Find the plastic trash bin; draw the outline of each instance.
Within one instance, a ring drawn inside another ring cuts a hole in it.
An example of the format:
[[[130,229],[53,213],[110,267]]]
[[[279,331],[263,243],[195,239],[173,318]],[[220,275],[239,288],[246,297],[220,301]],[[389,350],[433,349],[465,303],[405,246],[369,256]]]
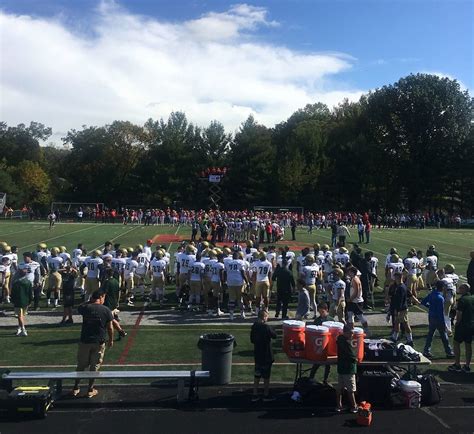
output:
[[[227,384],[231,381],[232,359],[232,352],[236,344],[234,336],[226,333],[210,333],[199,336],[198,347],[202,353],[202,370],[210,371],[210,383],[216,385],[222,385]]]

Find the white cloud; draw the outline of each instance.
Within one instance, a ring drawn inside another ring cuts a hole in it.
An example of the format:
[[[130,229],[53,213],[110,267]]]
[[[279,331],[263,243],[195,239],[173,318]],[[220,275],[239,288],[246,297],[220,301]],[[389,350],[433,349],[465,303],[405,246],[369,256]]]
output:
[[[449,74],[437,71],[421,71],[422,74],[428,74],[437,76],[440,78],[447,78],[451,80],[455,80],[459,83],[461,91],[465,91],[468,90],[469,92],[469,88],[460,80],[453,76]]]
[[[268,10],[240,3],[223,12],[210,12],[193,20],[175,23],[132,14],[113,2],[105,1],[100,4],[91,22],[89,32],[71,31],[62,19],[12,15],[0,11],[1,45],[0,118],[11,124],[36,120],[54,128],[56,142],[67,130],[85,125],[101,125],[120,118],[142,123],[149,118],[167,117],[172,110],[184,110],[191,121],[199,125],[206,125],[213,119],[220,120],[228,130],[234,130],[252,112],[260,123],[270,126],[287,118],[293,111],[318,100],[332,106],[344,98],[357,99],[363,92],[357,89],[344,91],[334,87],[336,75],[351,68],[354,58],[340,53],[300,53],[285,47],[262,42],[257,36],[258,28],[279,25],[268,19]]]

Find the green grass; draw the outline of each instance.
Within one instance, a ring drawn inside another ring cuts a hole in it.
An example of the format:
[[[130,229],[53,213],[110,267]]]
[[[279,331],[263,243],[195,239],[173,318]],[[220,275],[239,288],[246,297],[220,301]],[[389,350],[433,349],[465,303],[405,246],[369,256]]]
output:
[[[120,365],[120,359],[129,338],[115,343],[113,349],[107,349],[104,364],[111,365],[103,369],[159,369],[152,366],[125,366],[134,364],[141,365],[168,364],[162,369],[171,369],[176,362],[179,369],[195,368],[200,366],[201,352],[196,345],[202,333],[222,331],[223,327],[213,326],[206,326],[198,329],[194,326],[141,326],[137,332],[134,342],[125,360]],[[70,365],[75,367],[77,343],[81,328],[76,325],[62,329],[52,324],[51,326],[32,326],[28,327],[29,337],[19,338],[13,335],[12,328],[4,328],[0,330],[0,341],[2,345],[2,353],[0,357],[0,365],[20,367],[25,366]],[[249,339],[249,326],[228,326],[224,329],[236,338],[237,345],[233,352],[233,371],[232,382],[246,382],[252,379],[253,349]],[[294,365],[278,365],[289,361],[281,348],[280,327],[276,327],[279,337],[273,344],[276,365],[274,367],[272,378],[276,381],[288,382],[293,380],[294,372]],[[435,337],[431,351],[435,357],[429,369],[435,373],[445,373],[449,361],[445,359],[444,352],[440,339]],[[415,348],[422,350],[427,330],[426,326],[414,327]],[[389,327],[378,327],[371,329],[375,337],[387,337]],[[330,379],[335,379],[333,371]]]
[[[208,331],[228,331],[236,337],[237,345],[234,351],[233,363],[248,363],[249,365],[234,365],[232,381],[250,381],[252,377],[252,349],[249,339],[249,325],[203,326],[140,326],[124,364],[180,363],[200,366],[200,351],[197,347],[198,336]],[[90,250],[101,247],[106,240],[120,243],[124,246],[133,246],[159,234],[175,234],[178,228],[167,226],[153,226],[149,227],[83,223],[58,224],[52,231],[42,222],[18,222],[0,221],[0,240],[19,247],[20,253],[34,249],[38,242],[46,242],[49,247],[64,245],[71,251],[80,241]],[[29,336],[25,338],[14,337],[12,328],[0,327],[0,366],[13,366],[76,365],[76,348],[80,328],[76,325],[66,328],[60,328],[53,324],[28,327]],[[428,245],[435,244],[440,254],[440,264],[453,263],[459,275],[465,276],[470,252],[474,245],[474,231],[465,229],[460,230],[434,229],[419,230],[411,229],[407,230],[373,229],[371,244],[367,245],[380,259],[379,273],[382,278],[384,259],[390,247],[395,246],[402,256],[413,246],[425,251]],[[311,235],[301,228],[297,234],[297,247],[330,241],[330,232],[326,230],[315,231]],[[440,339],[435,337],[432,351],[436,358],[430,369],[441,376],[445,376],[446,362]],[[275,365],[272,378],[276,381],[292,381],[295,367],[287,365]],[[105,364],[117,364],[130,335],[106,352]],[[415,327],[414,332],[416,349],[423,349],[426,327]],[[284,363],[288,360],[281,350],[281,343],[278,339],[274,344],[276,363]],[[380,327],[373,330],[375,335],[388,337],[389,327]],[[188,237],[191,229],[185,227],[178,230],[177,235]],[[380,305],[382,296],[379,291],[375,296]],[[173,299],[171,286],[169,290],[170,306]],[[143,305],[138,303],[133,309],[139,311]],[[170,244],[172,253],[177,245]],[[357,235],[355,229],[351,229],[353,236]],[[188,365],[179,366],[185,370]]]

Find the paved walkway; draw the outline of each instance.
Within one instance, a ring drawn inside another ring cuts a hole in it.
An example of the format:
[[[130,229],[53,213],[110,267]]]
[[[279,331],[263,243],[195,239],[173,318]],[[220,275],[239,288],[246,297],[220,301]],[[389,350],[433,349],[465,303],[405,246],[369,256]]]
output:
[[[237,314],[234,321],[230,321],[229,317],[227,313],[218,318],[211,317],[206,314],[202,313],[174,310],[174,309],[162,310],[147,309],[143,311],[138,310],[134,311],[125,311],[120,313],[121,324],[128,326],[134,326],[138,321],[141,326],[173,326],[200,325],[211,325],[230,326],[250,324],[254,322],[256,318],[255,314],[247,317],[244,321]],[[35,325],[59,323],[62,317],[62,307],[55,309],[43,309],[38,311],[30,312],[27,318],[27,325]],[[409,313],[409,317],[411,325],[426,325],[428,321],[427,314],[415,308]],[[367,317],[370,326],[387,326],[386,314],[378,312],[368,312]],[[0,326],[17,326],[17,320],[11,310],[0,316]],[[274,319],[274,311],[270,311],[271,325],[279,325],[282,321]],[[74,315],[74,323],[80,323],[83,318],[79,315]]]

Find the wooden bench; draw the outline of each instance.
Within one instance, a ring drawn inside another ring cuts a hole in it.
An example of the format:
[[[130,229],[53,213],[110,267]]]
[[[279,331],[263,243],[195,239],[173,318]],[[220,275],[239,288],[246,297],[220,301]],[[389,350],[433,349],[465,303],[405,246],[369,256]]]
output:
[[[2,375],[3,384],[10,392],[13,388],[13,381],[38,380],[48,380],[48,384],[53,388],[55,398],[62,394],[62,380],[118,379],[176,379],[178,384],[177,395],[177,401],[182,402],[186,400],[185,391],[185,380],[189,379],[188,399],[192,399],[196,398],[195,393],[200,378],[210,378],[210,371],[154,371],[150,370],[138,371],[124,371],[92,371],[52,372],[44,371],[9,372]]]

